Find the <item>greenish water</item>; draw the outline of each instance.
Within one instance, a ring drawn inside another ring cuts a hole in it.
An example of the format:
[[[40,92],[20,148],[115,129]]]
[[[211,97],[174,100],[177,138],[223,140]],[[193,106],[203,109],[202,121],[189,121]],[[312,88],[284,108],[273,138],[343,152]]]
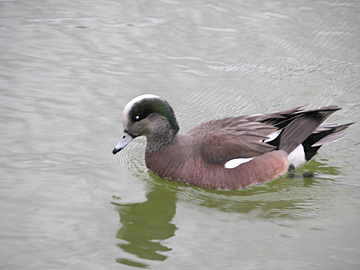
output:
[[[0,263],[1,269],[323,269],[358,269],[360,264],[360,179],[358,171],[360,156],[359,124],[360,98],[359,3],[355,1],[305,1],[293,3],[286,1],[157,1],[47,1],[0,1],[0,148]],[[115,157],[111,152],[122,131],[121,110],[134,96],[151,93],[165,97],[174,108],[183,134],[197,124],[211,119],[253,113],[266,113],[306,104],[309,109],[333,104],[344,108],[330,117],[329,122],[345,123],[356,122],[342,140],[323,147],[315,158],[298,171],[295,178],[282,177],[269,183],[245,190],[227,191],[207,190],[162,179],[147,170],[144,160],[145,139],[138,138]]]

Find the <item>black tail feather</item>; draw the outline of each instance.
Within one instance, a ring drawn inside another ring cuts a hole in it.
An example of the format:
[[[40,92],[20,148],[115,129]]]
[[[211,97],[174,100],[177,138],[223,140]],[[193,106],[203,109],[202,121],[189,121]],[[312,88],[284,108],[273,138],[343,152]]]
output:
[[[319,128],[314,131],[302,144],[304,148],[305,154],[305,158],[306,160],[310,160],[317,152],[320,147],[324,144],[335,141],[341,138],[346,135],[345,129],[353,123],[349,123],[347,124],[340,125],[332,124],[328,124],[320,125]]]
[[[323,121],[333,113],[341,109],[336,106],[328,106],[330,107],[325,107],[315,110],[304,111],[289,124],[285,127],[283,131],[280,135],[280,140],[279,149],[284,151],[290,154],[298,145],[303,143],[320,125]]]
[[[337,140],[341,138],[346,134],[345,129],[353,123],[340,125],[334,124],[322,124],[323,121],[333,113],[342,108],[335,106],[329,106],[318,109],[310,110],[303,110],[302,107],[298,107],[288,110],[272,114],[266,115],[264,120],[262,122],[271,124],[271,125],[276,127],[282,132],[273,140],[268,142],[268,144],[275,146],[278,151],[280,149],[286,151],[289,155],[298,145],[302,144],[304,148],[306,160],[310,160],[317,152],[318,150],[323,144]]]

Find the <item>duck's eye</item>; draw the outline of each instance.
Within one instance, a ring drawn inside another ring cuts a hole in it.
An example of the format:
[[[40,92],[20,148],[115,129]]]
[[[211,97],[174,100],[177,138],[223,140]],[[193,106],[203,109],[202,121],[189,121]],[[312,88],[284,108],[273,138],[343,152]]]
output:
[[[137,122],[143,119],[142,114],[134,114],[131,116],[131,120],[134,122]]]

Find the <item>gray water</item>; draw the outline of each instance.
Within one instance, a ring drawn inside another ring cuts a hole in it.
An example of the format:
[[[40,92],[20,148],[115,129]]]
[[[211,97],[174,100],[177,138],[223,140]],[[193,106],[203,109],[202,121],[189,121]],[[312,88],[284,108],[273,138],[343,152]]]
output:
[[[0,1],[0,176],[0,269],[330,269],[360,269],[360,179],[359,174],[360,146],[360,2],[356,1],[158,1],[89,1]],[[298,171],[295,178],[282,177],[264,185],[241,191],[213,191],[180,184],[162,179],[148,171],[144,161],[145,139],[137,139],[118,155],[113,156],[111,152],[122,131],[121,110],[131,98],[144,93],[152,93],[166,98],[175,109],[182,133],[201,122],[216,118],[254,113],[267,113],[302,105],[312,108],[333,104],[344,108],[329,118],[330,122],[346,123],[356,121],[342,140],[323,147],[314,159]]]

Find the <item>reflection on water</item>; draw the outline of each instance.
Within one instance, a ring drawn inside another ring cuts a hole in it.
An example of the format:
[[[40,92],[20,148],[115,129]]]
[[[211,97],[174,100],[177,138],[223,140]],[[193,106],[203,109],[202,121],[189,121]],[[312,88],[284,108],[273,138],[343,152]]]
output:
[[[144,261],[148,260],[165,261],[168,257],[166,253],[173,248],[164,243],[165,240],[175,236],[176,226],[172,221],[176,213],[176,205],[178,201],[187,201],[197,206],[216,209],[220,211],[247,214],[247,218],[277,219],[290,220],[304,219],[313,217],[316,213],[313,203],[314,191],[310,188],[322,179],[321,175],[337,175],[341,172],[335,167],[330,167],[323,163],[313,160],[303,168],[297,171],[294,177],[285,176],[268,183],[243,190],[214,190],[185,185],[163,179],[151,173],[146,177],[147,193],[145,202],[124,204],[117,202],[113,202],[120,217],[121,227],[115,236],[123,241],[117,245],[128,254],[117,259],[118,263],[144,268],[148,266]],[[141,260],[141,262],[127,257],[130,253]]]
[[[176,202],[176,193],[167,189],[162,186],[158,185],[152,190],[146,195],[147,201],[141,203],[125,204],[120,204],[116,203],[116,209],[119,213],[122,226],[118,231],[116,237],[124,241],[118,245],[121,249],[142,259],[163,261],[167,259],[166,252],[172,249],[161,242],[175,235],[176,226],[171,222],[175,214]],[[144,264],[123,258],[120,258],[116,261],[123,264],[137,266],[147,266]]]

